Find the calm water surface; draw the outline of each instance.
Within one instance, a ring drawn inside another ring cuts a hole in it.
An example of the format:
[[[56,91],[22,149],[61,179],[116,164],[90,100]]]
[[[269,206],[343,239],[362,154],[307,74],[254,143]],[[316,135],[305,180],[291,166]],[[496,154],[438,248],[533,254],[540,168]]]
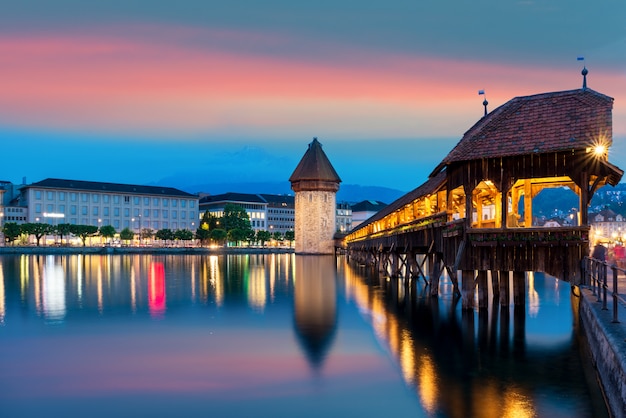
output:
[[[439,299],[424,296],[422,284],[406,288],[396,280],[384,280],[345,263],[343,258],[269,254],[265,255],[173,256],[126,255],[112,256],[0,256],[0,417],[61,416],[65,417],[186,416],[238,417],[385,417],[390,415],[418,417],[578,417],[607,416],[596,385],[583,374],[569,284],[541,275],[529,275],[525,310],[495,305],[489,309],[463,312],[452,297],[449,281],[443,280]]]

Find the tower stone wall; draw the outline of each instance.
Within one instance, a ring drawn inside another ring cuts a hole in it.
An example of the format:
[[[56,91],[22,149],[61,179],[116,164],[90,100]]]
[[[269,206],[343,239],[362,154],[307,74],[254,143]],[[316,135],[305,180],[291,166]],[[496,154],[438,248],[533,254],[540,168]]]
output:
[[[334,243],[336,208],[336,196],[335,192],[329,191],[317,191],[308,190],[296,192],[295,197],[295,249],[296,253],[305,254],[334,254]]]

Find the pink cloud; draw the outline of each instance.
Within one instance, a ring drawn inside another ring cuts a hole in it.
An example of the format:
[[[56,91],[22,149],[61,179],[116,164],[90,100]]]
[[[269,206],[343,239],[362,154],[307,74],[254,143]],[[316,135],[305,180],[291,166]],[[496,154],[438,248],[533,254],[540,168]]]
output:
[[[294,42],[274,35],[166,27],[144,27],[133,30],[118,28],[125,36],[102,32],[97,35],[58,34],[53,36],[0,36],[0,103],[0,121],[6,125],[48,129],[177,134],[219,131],[270,133],[282,128],[287,133],[319,127],[339,133],[396,136],[445,135],[460,136],[482,113],[481,99],[476,92],[486,87],[491,109],[515,96],[579,87],[581,77],[573,74],[566,84],[561,70],[521,68],[492,63],[460,62],[429,57],[417,58],[360,50],[349,50],[344,46],[325,45],[332,60],[290,52],[261,54],[258,50],[294,49]],[[608,85],[619,76],[608,74]],[[626,129],[618,125],[616,133]]]

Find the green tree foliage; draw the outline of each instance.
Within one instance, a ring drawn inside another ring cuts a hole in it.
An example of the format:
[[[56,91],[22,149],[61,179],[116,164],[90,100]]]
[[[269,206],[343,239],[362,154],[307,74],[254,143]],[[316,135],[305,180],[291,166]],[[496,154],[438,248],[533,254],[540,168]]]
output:
[[[98,234],[98,227],[90,225],[71,225],[70,232],[74,235],[78,237],[82,240],[83,246],[86,246],[86,241],[87,237],[94,236]]]
[[[277,231],[276,231],[272,234],[272,238],[277,241],[279,241],[279,242],[283,240],[283,234],[281,232]]]
[[[178,229],[180,230],[176,230],[174,234],[174,238],[177,240],[186,241],[190,241],[194,239],[194,235],[193,232],[187,229]]]
[[[56,235],[58,235],[60,239],[60,243],[63,244],[63,239],[64,235],[66,237],[70,235],[71,233],[71,225],[67,223],[62,223],[57,225],[56,224],[55,231]]]
[[[126,242],[127,246],[131,240],[134,239],[134,232],[127,227],[120,232],[120,238],[121,240]]]
[[[251,229],[250,221],[245,209],[238,205],[234,204],[226,204],[224,208],[224,215],[220,221],[220,226],[228,231],[235,229],[238,229],[246,231]]]
[[[5,241],[8,243],[13,243],[22,233],[21,226],[14,222],[8,222],[3,226],[2,230],[4,234]]]
[[[284,235],[284,239],[288,241],[290,246],[291,246],[295,238],[295,234],[294,231],[286,231]]]
[[[100,236],[102,236],[106,240],[110,241],[115,235],[116,231],[114,227],[110,225],[103,225],[105,226],[100,227],[99,232]]]
[[[40,241],[42,237],[53,232],[53,226],[45,223],[26,223],[21,225],[22,232],[28,235],[32,235],[35,237],[37,246],[40,246]]]
[[[256,234],[256,240],[263,246],[264,246],[266,242],[270,240],[271,236],[270,232],[268,231],[259,230]]]
[[[216,228],[210,231],[210,239],[214,242],[219,245],[223,244],[227,237],[227,231],[224,229],[220,228]]]
[[[227,231],[227,240],[232,243],[236,246],[240,245],[241,241],[246,240],[247,236],[247,231],[242,229],[236,228]]]
[[[165,228],[167,229],[162,229],[158,230],[155,234],[155,238],[160,240],[165,241],[166,245],[169,241],[175,240],[175,235],[173,230]]]
[[[155,236],[155,232],[152,229],[148,228],[142,228],[139,234],[141,240],[144,240],[153,238]]]

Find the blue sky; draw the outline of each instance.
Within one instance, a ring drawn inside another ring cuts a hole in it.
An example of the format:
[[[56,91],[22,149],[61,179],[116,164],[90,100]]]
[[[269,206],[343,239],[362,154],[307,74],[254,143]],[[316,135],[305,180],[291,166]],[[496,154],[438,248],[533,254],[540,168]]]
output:
[[[314,136],[318,137],[344,183],[387,187],[407,191],[419,185],[483,112],[478,89],[485,89],[490,111],[516,96],[580,88],[582,64],[589,68],[588,87],[614,98],[614,143],[609,159],[620,167],[626,167],[626,7],[624,0],[577,1],[388,1],[384,3],[348,0],[306,3],[287,1],[111,1],[96,4],[75,0],[27,0],[5,4],[0,19],[0,134],[3,139],[1,180],[34,182],[49,177],[186,187],[224,183],[286,181]]]

